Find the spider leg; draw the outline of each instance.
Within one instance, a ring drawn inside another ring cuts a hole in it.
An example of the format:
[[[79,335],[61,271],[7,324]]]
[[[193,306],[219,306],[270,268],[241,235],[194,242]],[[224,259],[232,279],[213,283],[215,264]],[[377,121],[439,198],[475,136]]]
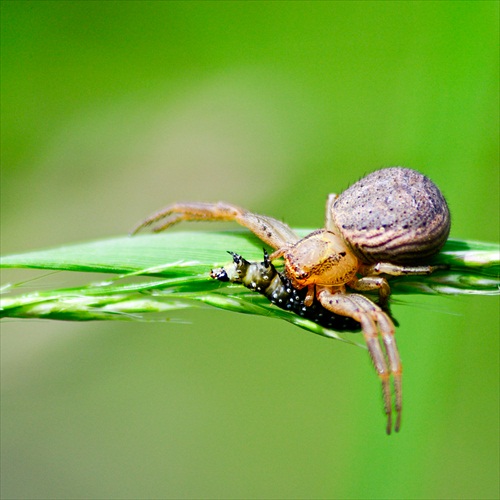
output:
[[[396,420],[394,428],[396,432],[400,430],[402,403],[402,367],[394,336],[395,328],[389,316],[379,307],[364,296],[356,294],[346,294],[341,291],[336,293],[325,287],[318,287],[317,297],[323,307],[337,314],[350,317],[359,322],[372,360],[382,384],[384,407],[387,418],[387,425],[386,430],[389,435],[392,429],[392,404],[390,380],[391,374],[394,380]],[[379,340],[379,332],[385,348],[385,355]]]
[[[360,278],[355,278],[348,283],[349,287],[359,291],[366,291],[378,289],[379,293],[379,304],[383,307],[387,305],[391,290],[388,282],[386,278],[380,275],[394,276],[411,275],[427,275],[432,273],[437,270],[449,268],[445,265],[428,266],[407,266],[385,262],[381,262],[371,265],[363,265],[359,267],[358,272],[364,276]]]
[[[402,365],[396,343],[395,338],[395,329],[392,321],[385,312],[379,311],[381,312],[376,312],[378,324],[389,362],[391,372],[393,376],[395,400],[396,419],[395,426],[395,431],[398,432],[401,425],[402,401]]]
[[[370,265],[365,265],[359,268],[362,275],[369,276],[374,276],[382,274],[386,274],[391,276],[414,275],[427,275],[439,270],[444,270],[450,267],[446,265],[433,265],[411,266],[395,264],[387,262],[380,262]]]
[[[333,193],[328,196],[326,204],[325,219],[325,229],[339,236],[340,235],[336,226],[333,220],[333,206],[335,202],[339,195]]]
[[[152,229],[156,232],[162,231],[175,224],[184,220],[214,220],[227,221],[236,220],[239,214],[244,213],[244,210],[236,206],[224,203],[208,203],[195,202],[191,203],[174,203],[165,207],[149,216],[136,226],[132,232],[134,234],[143,228],[161,221],[163,222]]]
[[[363,291],[378,290],[379,294],[379,304],[386,307],[391,290],[388,281],[384,277],[374,276],[364,276],[366,277],[358,278],[356,277],[348,283],[348,286],[353,289],[359,291]]]
[[[184,221],[234,221],[247,228],[251,231],[260,239],[274,249],[279,249],[294,243],[299,240],[298,236],[288,225],[274,218],[250,212],[237,206],[225,202],[209,203],[194,202],[190,203],[175,203],[167,206],[145,219],[132,230],[133,235],[143,228],[161,221],[162,222],[154,227],[153,231],[157,232],[162,231],[179,222]]]

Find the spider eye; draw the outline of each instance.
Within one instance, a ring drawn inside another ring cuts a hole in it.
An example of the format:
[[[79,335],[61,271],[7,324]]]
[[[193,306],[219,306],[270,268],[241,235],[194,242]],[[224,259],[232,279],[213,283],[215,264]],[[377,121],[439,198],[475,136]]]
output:
[[[299,271],[295,273],[295,278],[299,280],[301,280],[305,279],[309,277],[309,272],[305,271]]]

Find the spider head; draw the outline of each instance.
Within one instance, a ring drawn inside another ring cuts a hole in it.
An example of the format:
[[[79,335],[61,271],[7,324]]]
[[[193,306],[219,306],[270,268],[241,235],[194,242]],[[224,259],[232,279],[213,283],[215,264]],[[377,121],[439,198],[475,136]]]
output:
[[[340,237],[326,230],[318,230],[305,237],[289,248],[284,254],[286,274],[292,282],[295,288],[301,289],[309,285],[340,285],[348,282],[354,277],[358,268],[358,261]]]

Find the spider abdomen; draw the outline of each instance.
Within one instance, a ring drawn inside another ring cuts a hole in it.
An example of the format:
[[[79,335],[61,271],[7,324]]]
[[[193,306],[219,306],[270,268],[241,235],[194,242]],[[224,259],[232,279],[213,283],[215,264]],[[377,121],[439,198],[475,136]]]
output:
[[[446,242],[450,229],[450,213],[444,197],[435,184],[423,174],[407,168],[395,167],[378,170],[368,175],[351,186],[340,195],[333,204],[332,219],[345,241],[360,260],[366,263],[385,262],[412,263],[424,260],[438,252]]]

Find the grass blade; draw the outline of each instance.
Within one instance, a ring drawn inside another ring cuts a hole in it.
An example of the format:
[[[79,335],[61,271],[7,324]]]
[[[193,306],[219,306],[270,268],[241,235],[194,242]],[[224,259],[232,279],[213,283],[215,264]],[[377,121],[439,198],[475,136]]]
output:
[[[1,301],[0,317],[60,319],[78,321],[95,320],[164,321],[171,311],[188,307],[201,307],[205,305],[250,314],[255,314],[286,320],[316,334],[351,342],[351,334],[344,332],[334,332],[272,305],[263,297],[237,285],[228,285],[209,279],[210,268],[224,266],[230,259],[225,251],[235,251],[249,260],[262,260],[262,242],[247,231],[236,230],[225,232],[169,232],[103,240],[2,257],[0,264],[1,268],[33,268],[53,270],[108,273],[107,280],[66,289],[42,290],[26,294],[12,295],[16,285],[3,286],[4,295]],[[390,279],[394,297],[400,294],[468,294],[499,295],[500,251],[499,245],[475,241],[449,240],[440,254],[435,257],[434,263],[449,265],[449,269],[429,276],[404,276]],[[300,235],[308,234],[309,230],[297,230]]]

